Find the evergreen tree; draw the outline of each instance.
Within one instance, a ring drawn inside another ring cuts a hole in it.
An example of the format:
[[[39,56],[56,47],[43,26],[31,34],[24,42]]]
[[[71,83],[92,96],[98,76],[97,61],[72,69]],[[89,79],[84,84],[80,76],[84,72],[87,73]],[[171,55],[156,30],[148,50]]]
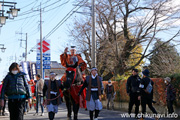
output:
[[[166,76],[170,74],[173,74],[179,72],[180,64],[180,57],[178,53],[173,44],[168,43],[163,45],[162,46],[163,42],[159,40],[154,44],[153,50],[155,50],[155,51],[149,58],[150,62],[149,69],[151,73],[151,77],[161,77]]]

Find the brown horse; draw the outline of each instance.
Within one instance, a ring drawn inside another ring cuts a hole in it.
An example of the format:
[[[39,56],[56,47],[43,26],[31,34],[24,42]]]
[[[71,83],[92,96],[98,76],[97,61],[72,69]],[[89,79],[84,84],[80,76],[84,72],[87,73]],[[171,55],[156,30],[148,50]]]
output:
[[[65,90],[63,94],[64,94],[65,102],[66,100],[66,106],[68,111],[67,118],[68,116],[68,120],[71,120],[72,107],[73,108],[74,118],[74,120],[77,120],[78,117],[79,105],[80,102],[78,94],[79,91],[82,86],[83,82],[82,76],[80,70],[78,65],[77,67],[77,63],[74,65],[70,65],[66,64],[67,68],[66,73],[66,81],[64,82],[64,86],[66,90]]]

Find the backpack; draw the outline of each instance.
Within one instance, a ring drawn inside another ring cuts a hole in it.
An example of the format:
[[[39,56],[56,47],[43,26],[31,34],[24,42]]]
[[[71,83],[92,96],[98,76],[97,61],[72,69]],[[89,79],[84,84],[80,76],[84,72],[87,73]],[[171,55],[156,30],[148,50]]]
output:
[[[145,90],[146,93],[150,94],[151,93],[153,88],[151,84],[151,79],[148,85]]]
[[[112,86],[106,86],[109,88],[107,89],[108,91],[106,92],[111,93],[112,93]]]

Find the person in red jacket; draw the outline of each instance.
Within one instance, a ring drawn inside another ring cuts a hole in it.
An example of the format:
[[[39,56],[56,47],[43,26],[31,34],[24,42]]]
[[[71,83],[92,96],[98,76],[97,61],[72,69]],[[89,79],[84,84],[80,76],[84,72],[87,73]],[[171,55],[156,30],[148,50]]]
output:
[[[28,103],[30,104],[30,109],[33,107],[31,106],[34,105],[34,109],[36,109],[36,101],[35,103],[36,99],[36,98],[34,94],[35,92],[35,83],[33,79],[32,78],[29,82],[28,80],[28,83],[30,86],[31,91],[32,95],[32,103]],[[33,103],[34,103],[35,104],[33,104]]]
[[[71,46],[71,49],[70,50],[71,54],[67,54],[68,51],[68,47],[65,48],[64,53],[60,55],[60,59],[62,66],[66,67],[67,69],[67,64],[72,65],[76,63],[77,62],[78,62],[78,66],[79,66],[81,71],[83,71],[87,68],[87,64],[85,62],[82,58],[80,54],[76,54],[76,47],[75,46]]]
[[[6,104],[6,98],[4,101],[4,107],[0,106],[0,116],[5,116],[5,112]],[[3,81],[1,81],[0,88],[0,95],[1,97],[1,92],[3,85]]]

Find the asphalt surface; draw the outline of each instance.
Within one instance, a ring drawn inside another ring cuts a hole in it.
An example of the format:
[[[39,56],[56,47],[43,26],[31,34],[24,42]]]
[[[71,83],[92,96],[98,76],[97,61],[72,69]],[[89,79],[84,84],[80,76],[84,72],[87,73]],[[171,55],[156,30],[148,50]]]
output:
[[[99,116],[98,120],[138,120],[134,118],[124,118],[123,115],[128,115],[124,112],[120,111],[115,111],[103,109],[100,113]],[[40,112],[39,115],[33,116],[33,115],[35,112],[34,108],[33,110],[31,110],[26,114],[28,115],[24,115],[24,119],[27,120],[48,120],[48,114],[46,110],[45,108],[45,111],[44,116],[40,116]],[[64,103],[59,106],[59,110],[57,114],[55,115],[55,119],[53,120],[67,120],[67,110]],[[89,120],[89,112],[84,110],[85,109],[80,109],[78,116],[78,119],[81,120]],[[0,120],[9,120],[9,118],[8,114],[5,116],[0,116]],[[161,120],[173,120],[176,118],[166,119],[162,119],[164,118],[160,119]],[[144,120],[156,120],[152,118],[151,118],[147,118]],[[180,119],[176,119],[176,120],[180,120]],[[40,108],[39,109],[40,111]]]

